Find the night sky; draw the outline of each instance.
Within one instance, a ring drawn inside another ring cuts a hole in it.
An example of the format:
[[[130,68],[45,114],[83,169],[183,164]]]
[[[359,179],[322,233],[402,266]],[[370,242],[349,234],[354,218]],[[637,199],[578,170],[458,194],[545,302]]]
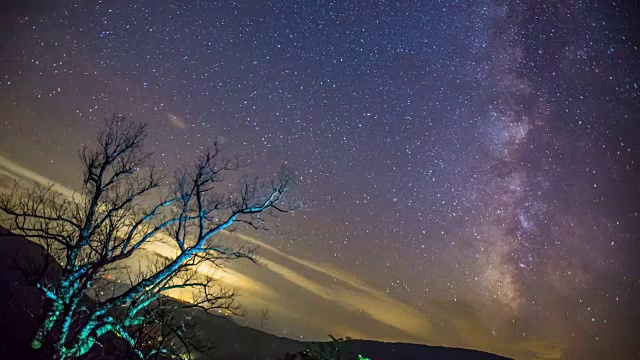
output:
[[[634,29],[640,17],[634,1],[178,1],[113,1],[26,1],[3,7],[0,61],[0,154],[4,169],[22,167],[72,188],[81,182],[76,150],[93,139],[104,118],[115,112],[150,124],[149,148],[155,152],[155,162],[167,170],[189,164],[200,150],[216,140],[252,162],[255,173],[270,175],[284,162],[299,170],[301,180],[296,192],[306,203],[305,210],[279,218],[276,229],[267,233],[242,232],[243,240],[264,243],[268,271],[234,267],[257,304],[271,303],[275,313],[270,332],[321,339],[327,334],[476,348],[518,358],[632,358],[640,355],[637,342],[640,282],[640,33]],[[288,311],[276,304],[287,297]]]

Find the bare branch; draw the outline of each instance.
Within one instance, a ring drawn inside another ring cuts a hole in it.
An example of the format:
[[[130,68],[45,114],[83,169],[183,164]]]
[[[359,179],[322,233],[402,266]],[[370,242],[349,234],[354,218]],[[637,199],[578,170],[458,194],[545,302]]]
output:
[[[237,225],[266,230],[269,217],[276,213],[287,213],[298,208],[287,197],[295,175],[285,168],[269,181],[241,175],[236,195],[226,194],[227,184],[224,180],[226,174],[241,169],[244,165],[238,157],[224,157],[217,142],[190,167],[177,172],[172,186],[164,190],[160,187],[163,178],[153,166],[147,166],[151,155],[142,151],[147,129],[145,125],[127,121],[116,114],[105,122],[105,130],[100,133],[96,149],[83,148],[80,152],[80,160],[83,166],[83,196],[64,197],[51,186],[14,187],[9,193],[0,194],[0,215],[12,231],[38,241],[61,262],[64,269],[57,280],[43,281],[42,276],[34,278],[48,302],[43,310],[44,315],[32,342],[33,348],[39,348],[49,340],[61,359],[84,356],[108,332],[116,333],[140,357],[156,353],[171,354],[171,346],[162,344],[151,350],[141,348],[141,329],[154,324],[171,333],[175,341],[185,349],[193,346],[184,332],[186,326],[176,327],[165,322],[178,309],[222,310],[242,316],[244,312],[237,302],[237,290],[225,288],[209,271],[224,267],[230,260],[245,259],[258,263],[254,248],[220,241],[221,232],[234,229]],[[132,269],[131,263],[140,264],[146,244],[172,245],[176,254],[166,258],[158,257],[136,270]],[[148,207],[148,195],[154,193],[170,194]],[[96,305],[85,306],[82,302],[87,294],[92,294]],[[180,296],[180,301],[167,299]]]

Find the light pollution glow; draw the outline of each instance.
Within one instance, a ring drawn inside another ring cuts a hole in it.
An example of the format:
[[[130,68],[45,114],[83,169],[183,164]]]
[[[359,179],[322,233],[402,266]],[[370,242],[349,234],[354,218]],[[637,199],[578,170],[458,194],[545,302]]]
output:
[[[306,259],[290,255],[254,237],[236,232],[221,235],[229,240],[239,241],[260,247],[259,257],[262,267],[245,262],[236,262],[221,270],[208,266],[201,267],[200,272],[212,274],[220,280],[224,286],[237,289],[240,293],[240,301],[250,313],[269,306],[273,317],[268,331],[281,335],[297,336],[302,333],[305,339],[325,340],[327,334],[396,342],[410,342],[444,346],[464,347],[504,354],[515,357],[532,354],[541,359],[559,358],[562,349],[559,344],[540,339],[516,340],[496,346],[491,344],[491,332],[473,306],[463,301],[452,302],[434,301],[427,304],[428,312],[403,302],[351,275],[331,267]],[[46,178],[0,155],[0,173],[13,179],[33,181],[42,184],[53,184],[53,189],[70,198],[78,195],[72,189],[52,182]],[[148,245],[147,250],[164,257],[172,257],[177,250],[159,238]],[[176,292],[171,296],[184,300],[190,299],[190,293]],[[489,280],[500,275],[492,275],[490,270],[487,275]],[[359,326],[355,323],[373,324],[373,326]],[[509,289],[509,284],[503,284],[504,289]],[[502,296],[514,296],[508,293]]]

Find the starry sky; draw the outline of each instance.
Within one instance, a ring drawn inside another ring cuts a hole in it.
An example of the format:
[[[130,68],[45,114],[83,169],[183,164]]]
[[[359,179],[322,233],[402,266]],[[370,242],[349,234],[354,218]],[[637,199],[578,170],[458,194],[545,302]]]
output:
[[[247,294],[246,303],[275,309],[270,331],[294,337],[323,338],[326,334],[475,348],[518,358],[583,359],[608,357],[629,358],[640,355],[633,333],[638,330],[640,281],[640,55],[639,10],[633,2],[575,1],[201,1],[39,1],[15,1],[2,7],[0,44],[0,160],[4,173],[41,176],[71,188],[80,184],[77,148],[92,141],[104,118],[115,112],[150,125],[148,145],[163,169],[188,165],[202,149],[216,140],[253,163],[254,172],[271,175],[283,162],[297,169],[302,179],[296,190],[306,205],[303,211],[277,219],[276,230],[266,233],[240,232],[236,240],[262,244],[267,270],[234,264],[225,276]]]

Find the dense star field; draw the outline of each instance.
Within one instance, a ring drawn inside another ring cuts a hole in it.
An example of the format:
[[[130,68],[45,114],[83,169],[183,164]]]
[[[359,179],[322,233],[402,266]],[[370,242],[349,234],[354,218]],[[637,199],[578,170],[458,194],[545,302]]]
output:
[[[633,335],[638,332],[640,276],[639,240],[640,228],[640,37],[634,29],[640,17],[632,2],[566,1],[241,1],[112,1],[32,1],[3,8],[0,63],[0,148],[2,157],[69,187],[78,185],[80,169],[75,155],[80,144],[91,142],[103,119],[116,112],[151,125],[149,144],[156,162],[168,170],[189,163],[198,152],[216,139],[253,162],[254,171],[269,175],[284,162],[299,170],[303,180],[296,190],[306,202],[306,210],[280,218],[277,231],[251,235],[296,259],[306,259],[343,273],[416,311],[420,326],[400,330],[412,335],[377,338],[478,348],[517,358],[631,358],[640,354]],[[316,334],[350,335],[327,320]],[[368,305],[342,304],[367,313]],[[320,279],[329,289],[336,279]],[[381,310],[394,316],[394,307]],[[303,305],[313,313],[313,302]]]

